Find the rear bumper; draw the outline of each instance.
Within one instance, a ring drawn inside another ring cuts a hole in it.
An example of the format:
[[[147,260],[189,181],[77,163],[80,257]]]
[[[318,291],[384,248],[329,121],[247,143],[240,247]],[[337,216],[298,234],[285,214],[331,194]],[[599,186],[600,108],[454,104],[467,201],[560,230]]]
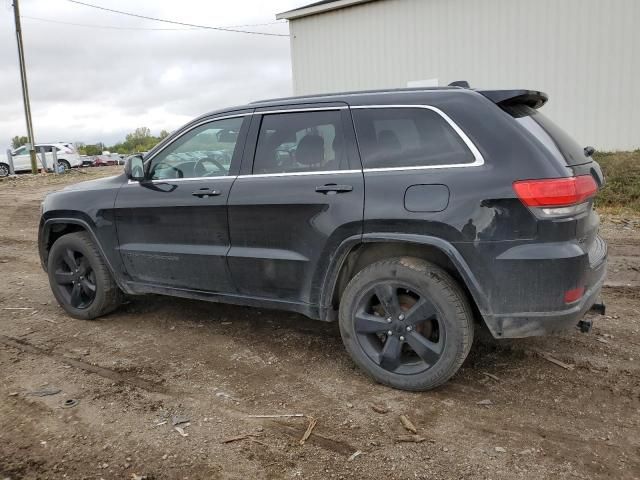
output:
[[[589,260],[597,260],[592,265],[590,261],[587,270],[581,276],[584,281],[585,291],[581,299],[570,305],[565,309],[546,311],[483,314],[485,322],[495,338],[520,338],[532,336],[539,336],[563,332],[575,326],[599,299],[606,275],[607,263],[606,243],[598,237],[598,247],[597,258],[593,257]],[[557,293],[549,291],[549,298]],[[563,276],[558,271],[556,275]]]

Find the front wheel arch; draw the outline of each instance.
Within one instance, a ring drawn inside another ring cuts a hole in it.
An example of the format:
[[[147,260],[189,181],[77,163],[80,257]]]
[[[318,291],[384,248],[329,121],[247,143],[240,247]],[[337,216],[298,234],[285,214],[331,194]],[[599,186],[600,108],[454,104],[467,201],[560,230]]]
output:
[[[105,253],[102,246],[89,222],[80,218],[71,218],[53,217],[46,219],[42,219],[40,225],[38,239],[38,245],[40,258],[43,269],[47,272],[48,257],[51,247],[56,240],[62,236],[70,233],[79,232],[86,232],[92,239],[115,281],[118,285],[120,289],[126,293],[132,293],[122,277],[114,267],[110,259]]]

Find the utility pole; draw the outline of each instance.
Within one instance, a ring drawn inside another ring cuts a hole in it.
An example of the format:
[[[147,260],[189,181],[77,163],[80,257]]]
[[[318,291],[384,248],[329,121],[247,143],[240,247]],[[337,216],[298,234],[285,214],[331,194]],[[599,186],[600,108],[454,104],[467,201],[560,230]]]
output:
[[[37,166],[36,153],[34,143],[35,143],[33,131],[29,97],[26,73],[26,68],[24,56],[24,51],[20,18],[19,5],[19,0],[13,0],[15,24],[19,61],[23,99],[27,128],[27,133],[28,141],[30,146],[29,151],[30,156],[32,173],[37,174]]]

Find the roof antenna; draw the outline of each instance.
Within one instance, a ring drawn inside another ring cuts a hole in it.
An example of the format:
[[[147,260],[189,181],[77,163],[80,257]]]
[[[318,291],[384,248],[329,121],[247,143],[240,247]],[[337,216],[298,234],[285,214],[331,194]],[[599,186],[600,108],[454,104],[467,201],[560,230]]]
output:
[[[469,88],[470,88],[470,86],[468,82],[464,80],[458,80],[460,81],[455,81],[450,83],[448,86],[456,87]]]

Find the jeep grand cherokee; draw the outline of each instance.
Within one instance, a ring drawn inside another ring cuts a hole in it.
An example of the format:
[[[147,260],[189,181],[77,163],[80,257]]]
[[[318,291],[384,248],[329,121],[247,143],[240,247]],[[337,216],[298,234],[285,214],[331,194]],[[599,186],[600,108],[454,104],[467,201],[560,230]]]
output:
[[[576,325],[597,300],[605,276],[607,244],[597,235],[599,220],[592,202],[604,179],[590,148],[582,148],[538,110],[548,99],[544,93],[526,90],[476,90],[447,87],[430,89],[359,92],[264,101],[203,115],[176,131],[143,157],[129,157],[122,175],[75,185],[45,197],[39,233],[40,255],[57,302],[73,317],[92,320],[117,308],[124,294],[151,293],[295,311],[315,319],[339,322],[342,339],[354,362],[377,381],[400,389],[425,390],[446,382],[459,368],[470,350],[476,326],[483,322],[496,339],[549,334]]]

